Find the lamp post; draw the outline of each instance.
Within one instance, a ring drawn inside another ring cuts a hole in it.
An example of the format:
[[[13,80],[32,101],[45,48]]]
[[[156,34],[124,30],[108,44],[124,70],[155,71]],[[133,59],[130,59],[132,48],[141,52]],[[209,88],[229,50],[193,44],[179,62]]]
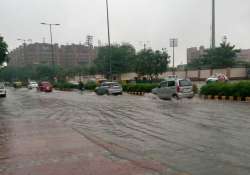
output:
[[[111,55],[111,47],[110,32],[110,27],[109,12],[109,5],[108,0],[106,0],[106,5],[107,19],[107,23],[108,37],[109,54],[109,76],[111,77],[109,77],[112,81],[112,70]]]
[[[215,32],[216,28],[215,30],[215,0],[212,0],[212,41],[211,46],[213,50],[216,46],[216,41],[215,34],[216,36]]]
[[[50,33],[51,47],[51,55],[52,59],[51,57],[52,61],[52,65],[54,69],[55,66],[54,51],[53,44],[52,28],[52,26],[58,26],[61,24],[56,24],[46,23],[42,23],[40,24],[49,26]]]

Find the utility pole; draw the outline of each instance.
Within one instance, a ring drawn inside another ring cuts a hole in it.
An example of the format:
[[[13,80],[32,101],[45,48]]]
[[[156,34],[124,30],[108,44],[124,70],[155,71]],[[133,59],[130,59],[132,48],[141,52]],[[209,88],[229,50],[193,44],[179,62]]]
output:
[[[113,78],[112,77],[112,69],[111,54],[111,47],[110,32],[110,28],[109,13],[109,7],[108,0],[106,0],[106,5],[107,19],[107,23],[108,37],[109,54],[109,77],[112,81]]]
[[[215,26],[215,0],[212,0],[212,41],[211,45],[212,49],[215,49],[216,45],[216,37],[215,36],[216,34],[215,29],[216,31]]]
[[[53,68],[55,68],[55,64],[54,51],[53,43],[52,30],[52,26],[58,26],[61,24],[54,24],[46,23],[42,23],[40,24],[49,26],[50,35],[51,45],[51,57],[52,55],[51,61],[52,59],[52,64]]]

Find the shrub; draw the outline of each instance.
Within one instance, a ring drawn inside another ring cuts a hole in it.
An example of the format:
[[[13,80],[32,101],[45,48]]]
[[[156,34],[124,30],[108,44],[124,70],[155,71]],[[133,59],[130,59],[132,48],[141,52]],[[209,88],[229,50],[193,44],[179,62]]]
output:
[[[78,89],[78,85],[66,82],[60,82],[55,84],[54,83],[54,88],[56,88],[60,90],[65,90]]]
[[[246,97],[250,96],[250,81],[242,81],[238,83],[214,83],[206,85],[201,88],[201,92],[199,92],[203,95],[212,95],[217,96],[215,95],[222,96],[233,96]]]
[[[97,88],[97,83],[94,81],[88,81],[84,86],[85,89],[88,90],[95,90],[96,86]]]
[[[152,89],[156,88],[157,86],[158,88],[158,84],[125,84],[127,85],[123,85],[123,91],[128,92],[143,92],[148,93],[152,91]]]

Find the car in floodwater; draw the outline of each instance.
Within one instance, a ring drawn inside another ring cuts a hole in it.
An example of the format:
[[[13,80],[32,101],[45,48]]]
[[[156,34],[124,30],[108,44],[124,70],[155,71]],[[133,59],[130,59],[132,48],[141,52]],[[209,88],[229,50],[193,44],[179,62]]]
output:
[[[4,83],[0,83],[0,97],[6,97],[7,95],[7,91],[5,87]]]
[[[38,85],[38,86],[37,90],[43,92],[52,92],[53,91],[53,87],[51,83],[46,81],[42,81],[44,82],[40,82]]]
[[[22,88],[23,84],[21,81],[16,81],[14,82],[13,83],[13,87],[16,88]]]
[[[27,89],[34,89],[38,88],[38,83],[34,81],[31,81],[29,82],[27,87],[29,88]]]
[[[181,79],[175,78],[171,78],[169,79],[164,80],[166,81],[161,82],[159,87],[152,90],[152,93],[156,95],[161,99],[164,99],[169,100],[173,98],[179,99],[182,98],[193,98],[194,96],[193,87],[192,82],[188,79]]]
[[[121,95],[123,94],[123,90],[121,85],[119,83],[115,82],[105,82],[100,85],[102,86],[97,87],[95,90],[96,94],[101,95],[106,95],[104,94],[111,95]]]

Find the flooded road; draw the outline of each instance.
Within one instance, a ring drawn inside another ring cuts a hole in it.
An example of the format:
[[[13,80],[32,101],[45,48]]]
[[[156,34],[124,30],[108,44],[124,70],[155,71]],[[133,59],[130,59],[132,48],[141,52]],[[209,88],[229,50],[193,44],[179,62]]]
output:
[[[0,175],[25,174],[48,175],[77,174],[94,174],[155,175],[159,174],[180,175],[250,175],[250,103],[204,101],[199,99],[175,101],[163,101],[156,98],[152,95],[142,97],[126,95],[120,96],[97,96],[93,93],[80,94],[76,92],[54,92],[50,94],[40,93],[23,89],[18,90],[10,90],[7,99],[0,99]]]

